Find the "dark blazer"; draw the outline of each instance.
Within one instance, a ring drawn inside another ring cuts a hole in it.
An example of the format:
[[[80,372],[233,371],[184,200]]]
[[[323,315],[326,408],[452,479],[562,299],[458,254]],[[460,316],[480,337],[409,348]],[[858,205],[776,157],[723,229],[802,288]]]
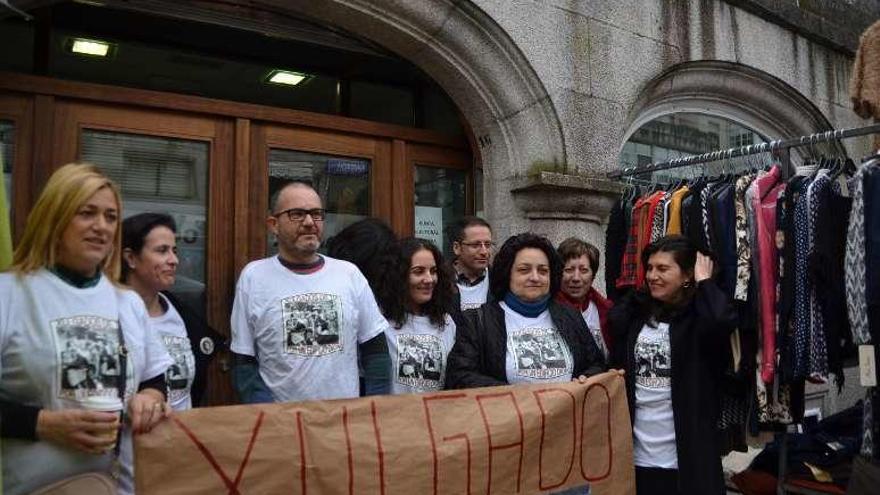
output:
[[[715,495],[725,493],[721,464],[720,435],[717,425],[719,410],[720,384],[730,353],[729,336],[736,324],[736,312],[732,302],[711,279],[697,283],[694,298],[685,308],[669,318],[672,361],[672,397],[679,475],[679,493]],[[632,292],[609,311],[609,323],[614,337],[610,357],[611,367],[624,369],[631,420],[634,420],[636,366],[634,354],[637,337],[651,316],[648,310],[650,296],[642,292]]]
[[[507,333],[505,322],[504,311],[498,302],[488,302],[478,309],[468,310],[463,313],[462,324],[456,328],[456,342],[448,357],[448,364],[446,374],[446,388],[471,388],[489,386],[508,385],[505,368],[507,347]],[[583,317],[574,310],[551,300],[549,309],[552,321],[568,346],[574,362],[572,378],[582,375],[590,376],[606,370],[606,364],[588,329]]]
[[[179,313],[184,322],[195,360],[195,375],[191,391],[192,407],[199,407],[206,387],[207,367],[215,355],[220,351],[229,347],[226,338],[210,327],[202,315],[194,308],[169,292],[163,290],[164,294]]]

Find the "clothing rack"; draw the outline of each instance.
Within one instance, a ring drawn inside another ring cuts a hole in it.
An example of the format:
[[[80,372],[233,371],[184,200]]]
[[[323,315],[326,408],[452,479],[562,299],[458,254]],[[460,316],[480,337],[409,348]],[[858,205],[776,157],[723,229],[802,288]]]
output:
[[[782,164],[784,177],[791,176],[790,148],[805,146],[812,147],[820,143],[832,142],[841,139],[880,133],[880,123],[867,126],[854,128],[831,130],[785,140],[779,140],[708,152],[698,155],[674,159],[669,161],[627,168],[607,174],[607,178],[618,178],[706,163],[746,156],[767,153],[775,154]]]
[[[606,174],[612,179],[632,176],[688,166],[708,163],[735,158],[766,153],[770,153],[776,157],[781,165],[783,179],[792,176],[794,171],[791,162],[790,149],[795,147],[810,146],[815,156],[814,146],[820,143],[832,143],[837,140],[880,133],[880,124],[854,128],[830,130],[790,139],[783,139],[721,150],[716,150],[698,155],[674,159],[669,161],[628,168]],[[785,484],[785,477],[787,469],[787,434],[797,432],[798,424],[789,424],[780,434],[780,447],[778,465],[777,495],[785,495],[789,493],[821,493],[816,491],[803,491],[795,492],[787,491]]]

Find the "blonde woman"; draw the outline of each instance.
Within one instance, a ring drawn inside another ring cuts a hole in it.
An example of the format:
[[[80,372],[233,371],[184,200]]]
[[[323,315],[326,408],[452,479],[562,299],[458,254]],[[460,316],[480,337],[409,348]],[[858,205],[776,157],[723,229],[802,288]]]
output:
[[[131,434],[148,431],[166,416],[164,372],[172,362],[165,349],[149,329],[148,316],[140,296],[113,283],[120,271],[121,203],[117,187],[93,165],[73,163],[61,167],[51,177],[29,215],[24,233],[14,254],[11,272],[0,274],[0,410],[2,430],[3,490],[7,495],[25,493],[80,474],[97,472],[116,475],[120,493],[133,493]],[[119,413],[112,410],[121,408],[125,413],[121,426]]]

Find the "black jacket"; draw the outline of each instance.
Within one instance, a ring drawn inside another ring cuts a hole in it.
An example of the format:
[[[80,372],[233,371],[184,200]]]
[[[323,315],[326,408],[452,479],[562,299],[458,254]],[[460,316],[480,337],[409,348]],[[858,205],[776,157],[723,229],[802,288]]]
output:
[[[212,328],[209,325],[202,315],[194,308],[169,292],[163,291],[163,295],[165,295],[178,312],[183,320],[195,359],[195,374],[193,384],[190,393],[193,407],[199,407],[206,387],[208,366],[215,355],[220,351],[228,347],[226,339]]]
[[[494,301],[485,303],[481,308],[464,311],[462,320],[463,324],[456,329],[456,342],[448,357],[448,364],[446,376],[446,388],[471,388],[489,386],[508,385],[505,368],[507,347],[507,335],[504,312],[499,303]],[[593,340],[590,332],[582,316],[572,309],[551,300],[549,307],[551,318],[557,330],[566,342],[572,355],[574,372],[572,378],[582,375],[590,376],[605,371],[606,366],[601,353]]]
[[[679,493],[707,495],[716,495],[724,493],[720,451],[720,435],[717,425],[719,410],[720,382],[730,355],[729,336],[736,323],[736,313],[732,302],[712,280],[698,282],[694,297],[687,307],[669,318],[672,371],[672,405],[674,416],[679,475]],[[625,379],[631,420],[634,420],[636,366],[634,353],[637,337],[651,316],[646,309],[649,295],[640,292],[629,295],[611,309],[608,320],[614,336],[610,359],[612,367],[626,369]]]

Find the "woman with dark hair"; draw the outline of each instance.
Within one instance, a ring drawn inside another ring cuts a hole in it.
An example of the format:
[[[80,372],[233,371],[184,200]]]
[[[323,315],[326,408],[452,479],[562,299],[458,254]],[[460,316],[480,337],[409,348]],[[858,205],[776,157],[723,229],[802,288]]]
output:
[[[463,325],[457,332],[456,343],[450,355],[446,383],[448,388],[466,388],[534,382],[540,383],[569,381],[575,378],[596,374],[605,370],[605,362],[581,315],[551,298],[560,288],[562,263],[552,245],[546,238],[528,232],[509,238],[498,252],[490,272],[490,292],[494,299],[479,308],[464,312]]]
[[[174,363],[166,372],[166,384],[168,388],[168,402],[174,410],[184,410],[199,406],[206,386],[207,366],[223,340],[222,336],[209,327],[196,310],[176,298],[168,291],[175,282],[178,263],[176,240],[176,224],[171,216],[160,213],[143,213],[127,218],[123,223],[122,250],[122,272],[121,281],[138,293],[145,303],[152,328],[165,346]]]
[[[327,256],[348,261],[356,265],[366,279],[380,307],[384,312],[383,302],[388,300],[390,296],[395,296],[399,295],[392,283],[398,268],[400,252],[397,235],[383,220],[372,218],[366,218],[348,226],[327,241],[326,246]]]
[[[610,362],[613,367],[624,369],[630,411],[633,427],[637,493],[641,495],[660,494],[724,494],[717,423],[720,383],[729,351],[729,336],[735,325],[736,314],[732,303],[712,280],[713,262],[709,257],[699,252],[690,240],[682,236],[667,236],[649,245],[642,253],[642,263],[646,271],[646,287],[627,296],[611,310],[608,317],[613,336]]]
[[[448,355],[455,341],[456,326],[448,312],[454,294],[453,279],[439,249],[429,240],[408,237],[400,242],[400,257],[397,281],[393,285],[397,293],[396,297],[383,301],[384,313],[392,329],[386,335],[392,366],[391,392],[395,394],[435,391],[443,388]]]
[[[396,234],[384,221],[373,218],[365,218],[346,227],[327,241],[326,246],[328,256],[353,263],[365,277],[380,309],[385,315],[386,308],[403,304],[397,275],[400,265],[400,249]],[[361,378],[361,395],[383,395],[391,392],[389,372],[391,366],[389,351],[381,339],[373,339],[369,345],[359,347],[359,362]],[[376,343],[382,343],[380,348]]]

